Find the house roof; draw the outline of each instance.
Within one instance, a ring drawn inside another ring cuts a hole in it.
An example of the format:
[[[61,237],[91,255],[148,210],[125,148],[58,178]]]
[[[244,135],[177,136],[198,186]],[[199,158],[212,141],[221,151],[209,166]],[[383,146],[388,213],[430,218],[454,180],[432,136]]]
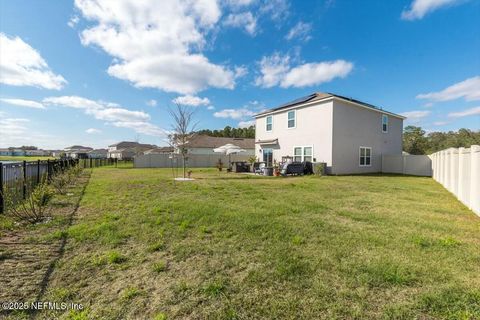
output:
[[[156,147],[158,148],[153,148],[145,151],[144,154],[151,154],[166,153],[170,153],[174,152],[174,148],[172,147]]]
[[[109,145],[109,147],[116,147],[121,149],[130,148],[138,148],[136,147],[151,149],[156,147],[155,145],[147,144],[142,144],[137,142],[127,141],[123,141],[115,144]]]
[[[237,146],[244,149],[255,149],[255,139],[245,138],[239,138],[219,137],[215,137],[204,135],[195,135],[188,140],[187,146],[191,148],[216,148],[224,145],[229,143]]]
[[[89,147],[87,147],[79,145],[72,145],[74,146],[67,147],[63,150],[93,150],[93,148]]]
[[[106,153],[109,151],[106,149],[95,149],[88,152],[89,153]]]
[[[318,101],[329,98],[334,98],[362,106],[376,111],[383,112],[402,119],[405,119],[405,117],[385,110],[377,106],[351,98],[331,93],[314,92],[315,93],[302,97],[281,105],[277,107],[270,109],[255,115],[255,118],[266,114],[296,106],[299,106],[309,102],[313,102]]]

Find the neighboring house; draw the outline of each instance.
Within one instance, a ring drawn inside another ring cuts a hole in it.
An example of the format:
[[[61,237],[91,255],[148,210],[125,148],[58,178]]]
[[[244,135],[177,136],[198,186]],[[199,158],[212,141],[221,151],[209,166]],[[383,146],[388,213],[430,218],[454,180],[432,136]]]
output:
[[[6,148],[0,148],[0,156],[11,156],[11,153],[10,149]]]
[[[25,150],[25,155],[28,156],[50,156],[51,154],[51,152],[47,150],[43,150],[39,149],[41,150]]]
[[[204,135],[195,135],[191,138],[190,138],[187,144],[188,154],[212,155],[212,154],[219,155],[212,150],[214,149],[227,144],[232,144],[237,146],[247,151],[240,154],[254,156],[255,152],[255,139],[241,138],[215,137]]]
[[[89,151],[87,154],[88,158],[98,159],[102,159],[107,158],[108,152],[108,150],[106,149],[96,149]]]
[[[93,149],[94,148],[78,145],[68,147],[64,148],[65,155],[67,158],[80,159],[84,159],[88,158],[88,152],[92,151]]]
[[[142,144],[137,142],[124,141],[108,146],[108,158],[127,159],[132,159],[136,155],[141,155],[144,151],[156,148],[158,146],[147,144]]]
[[[294,161],[326,162],[328,174],[344,174],[380,172],[382,165],[382,155],[402,154],[402,134],[404,117],[381,109],[372,105],[360,101],[329,93],[315,93],[256,115],[256,156],[270,165],[275,161],[282,161],[282,157],[293,157]]]

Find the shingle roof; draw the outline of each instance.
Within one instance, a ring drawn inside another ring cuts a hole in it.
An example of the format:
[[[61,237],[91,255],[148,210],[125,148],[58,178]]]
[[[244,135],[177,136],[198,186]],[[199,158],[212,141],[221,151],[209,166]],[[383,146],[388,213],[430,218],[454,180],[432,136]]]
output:
[[[187,146],[191,148],[216,148],[224,145],[229,143],[237,146],[244,149],[255,149],[255,139],[243,138],[214,137],[203,135],[196,135],[188,140]]]
[[[127,141],[123,141],[115,144],[109,145],[109,147],[126,148],[135,148],[137,147],[151,149],[157,147],[154,145],[147,144],[143,144],[136,142]]]
[[[302,104],[308,102],[312,102],[328,98],[333,97],[348,101],[365,106],[366,107],[386,112],[399,117],[404,119],[404,117],[391,112],[386,111],[381,108],[374,105],[351,98],[340,95],[329,93],[316,92],[304,97],[299,98],[271,109],[267,110],[254,116],[259,116],[268,113],[280,110]]]

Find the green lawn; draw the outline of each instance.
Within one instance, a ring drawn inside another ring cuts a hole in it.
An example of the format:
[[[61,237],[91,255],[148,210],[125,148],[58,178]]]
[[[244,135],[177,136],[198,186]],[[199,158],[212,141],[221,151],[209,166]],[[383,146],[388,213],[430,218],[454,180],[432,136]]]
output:
[[[94,169],[74,221],[65,234],[67,241],[64,256],[56,263],[43,301],[71,301],[84,304],[87,309],[82,312],[67,312],[60,315],[77,319],[183,319],[480,319],[480,218],[463,206],[448,192],[430,178],[374,175],[364,176],[291,177],[287,178],[257,177],[196,169],[192,170],[195,181],[174,183],[169,169],[131,169],[100,168]],[[47,231],[36,239],[55,239],[59,232],[41,226]],[[52,313],[41,312],[38,318],[52,318]]]
[[[54,157],[44,156],[0,156],[0,162],[3,161],[29,161],[46,160],[50,160],[55,159]]]

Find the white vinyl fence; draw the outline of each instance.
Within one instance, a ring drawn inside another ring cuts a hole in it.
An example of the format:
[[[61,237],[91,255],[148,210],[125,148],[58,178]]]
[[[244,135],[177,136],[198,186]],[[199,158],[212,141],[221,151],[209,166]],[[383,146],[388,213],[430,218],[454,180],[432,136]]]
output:
[[[382,155],[382,173],[392,173],[409,175],[424,176],[432,177],[432,162],[429,156],[425,155],[405,155]]]
[[[451,148],[437,152],[431,155],[433,172],[433,178],[444,186],[448,190],[454,194],[458,199],[478,215],[480,215],[480,146],[473,145],[469,148]]]
[[[134,157],[134,168],[161,168],[182,167],[182,157],[177,155],[175,159],[171,159],[169,154],[148,154]],[[228,167],[229,156],[219,154],[205,155],[193,154],[189,154],[187,157],[187,165],[191,168],[195,168],[215,167],[220,158],[224,168]],[[247,161],[251,156],[243,154],[232,154],[230,157],[232,162],[237,161]]]

